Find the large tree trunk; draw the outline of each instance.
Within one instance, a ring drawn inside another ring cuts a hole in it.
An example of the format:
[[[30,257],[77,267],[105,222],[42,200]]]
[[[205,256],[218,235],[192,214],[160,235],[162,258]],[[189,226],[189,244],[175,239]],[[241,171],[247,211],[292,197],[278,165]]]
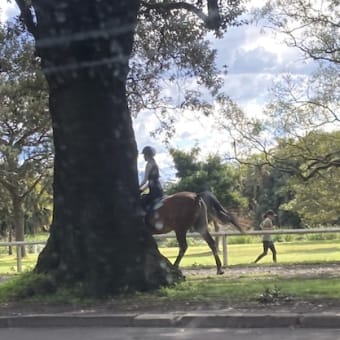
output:
[[[91,292],[100,295],[113,293],[126,288],[142,290],[153,289],[177,280],[182,276],[159,253],[155,242],[144,225],[140,210],[137,169],[137,151],[131,119],[127,104],[125,87],[137,13],[137,1],[125,0],[97,13],[92,1],[81,1],[72,18],[70,8],[64,12],[66,20],[63,24],[63,32],[76,33],[67,43],[55,46],[41,46],[37,40],[38,52],[42,58],[50,89],[50,108],[53,125],[55,149],[54,186],[54,214],[49,241],[38,260],[36,271],[52,273],[60,282],[81,282],[88,286]],[[38,27],[41,34],[58,31],[61,27],[54,27],[53,17],[38,16]],[[107,36],[98,30],[109,22]],[[43,37],[53,42],[53,37],[48,34]],[[92,36],[95,30],[98,37]]]

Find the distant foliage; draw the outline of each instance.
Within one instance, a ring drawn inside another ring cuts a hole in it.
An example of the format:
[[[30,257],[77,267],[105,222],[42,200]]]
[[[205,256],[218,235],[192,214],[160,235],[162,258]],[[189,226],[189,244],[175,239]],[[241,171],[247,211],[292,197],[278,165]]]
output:
[[[206,159],[202,161],[198,160],[200,150],[199,148],[195,148],[188,152],[172,149],[170,153],[174,161],[175,167],[177,171],[176,175],[179,180],[177,183],[169,185],[167,188],[167,193],[171,194],[179,191],[184,191],[201,192],[207,190],[213,192],[223,205],[229,208],[240,209],[246,207],[246,199],[242,197],[239,190],[240,186],[240,182],[239,173],[233,164],[223,163],[221,157],[216,155],[211,155]]]

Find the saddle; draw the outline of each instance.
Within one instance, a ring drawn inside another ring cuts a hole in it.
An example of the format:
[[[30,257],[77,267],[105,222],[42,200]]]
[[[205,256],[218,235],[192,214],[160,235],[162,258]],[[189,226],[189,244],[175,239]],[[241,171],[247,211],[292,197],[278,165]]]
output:
[[[152,223],[150,223],[150,219],[154,211],[155,211],[160,208],[163,204],[164,197],[160,198],[158,198],[149,203],[144,209],[145,214],[144,219],[146,226],[152,230],[153,228]]]

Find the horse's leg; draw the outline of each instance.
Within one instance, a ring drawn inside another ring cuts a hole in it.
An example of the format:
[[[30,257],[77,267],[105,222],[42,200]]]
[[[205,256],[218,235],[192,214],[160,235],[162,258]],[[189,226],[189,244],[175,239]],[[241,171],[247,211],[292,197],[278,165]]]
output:
[[[178,268],[179,266],[179,264],[185,253],[188,247],[186,239],[186,232],[179,231],[177,232],[176,230],[176,237],[178,242],[179,248],[179,252],[177,257],[174,263],[174,266]]]
[[[216,247],[216,244],[214,240],[208,230],[208,216],[207,207],[203,200],[202,204],[200,204],[199,213],[197,218],[194,224],[194,230],[198,231],[202,237],[207,243],[211,250],[214,256],[217,268],[217,274],[222,274],[224,273],[222,269],[222,264],[218,255],[218,251]],[[214,224],[215,228],[216,226],[214,222]],[[214,220],[212,221],[215,222]]]
[[[217,268],[217,274],[219,275],[224,274],[224,273],[222,269],[222,264],[220,259],[218,253],[214,239],[212,237],[208,231],[209,230],[207,230],[200,232],[200,233],[202,237],[207,243],[211,250],[214,256]]]
[[[219,252],[220,236],[216,236],[215,239],[216,248],[218,253],[219,253]],[[213,222],[215,232],[218,232],[219,230],[219,225],[214,219]]]

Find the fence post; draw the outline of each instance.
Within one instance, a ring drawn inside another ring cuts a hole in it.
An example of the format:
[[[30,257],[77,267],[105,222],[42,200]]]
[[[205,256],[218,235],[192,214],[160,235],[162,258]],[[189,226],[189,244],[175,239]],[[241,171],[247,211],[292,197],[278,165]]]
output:
[[[16,247],[17,251],[17,272],[21,272],[22,270],[22,250],[21,245],[17,245]]]
[[[223,250],[223,266],[227,266],[228,264],[227,245],[227,241],[228,243],[227,236],[226,234],[223,234],[222,238]]]

